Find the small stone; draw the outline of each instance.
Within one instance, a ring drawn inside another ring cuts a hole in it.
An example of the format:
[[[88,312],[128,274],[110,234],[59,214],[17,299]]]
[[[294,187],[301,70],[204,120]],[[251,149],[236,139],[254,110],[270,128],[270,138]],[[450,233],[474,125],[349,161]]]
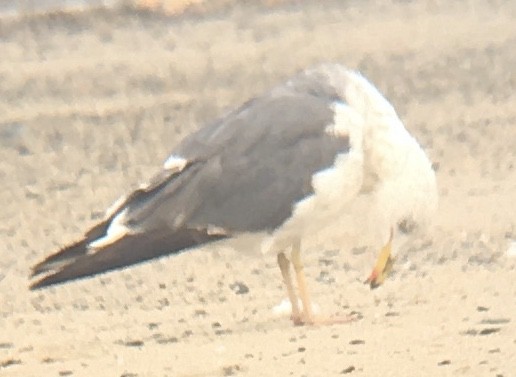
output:
[[[194,316],[197,317],[204,317],[208,314],[207,313],[204,309],[197,309],[196,311],[195,309]]]
[[[182,335],[182,337],[187,338],[185,337],[189,337],[193,335],[193,331],[191,330],[185,330]]]
[[[144,342],[141,340],[127,340],[129,341],[125,341],[119,342],[123,345],[129,347],[140,347],[144,345]]]
[[[249,291],[249,287],[248,289],[247,285],[242,282],[238,281],[236,281],[229,286],[234,293],[238,295],[240,295],[247,294]]]
[[[228,329],[218,329],[213,332],[217,335],[231,334],[232,332],[232,330]]]
[[[481,324],[496,325],[501,324],[505,324],[510,322],[510,319],[508,318],[489,318],[481,321]]]
[[[401,315],[397,312],[388,312],[384,315],[387,317],[395,317]]]
[[[488,335],[499,332],[500,330],[500,328],[485,328],[479,332],[479,335]]]
[[[241,368],[239,365],[230,365],[232,366],[227,366],[223,367],[223,375],[226,376],[230,376],[235,375],[239,370],[240,372]]]
[[[0,369],[3,368],[9,367],[10,366],[17,365],[22,363],[21,360],[17,359],[8,359],[4,361],[0,361]]]
[[[348,374],[354,371],[355,369],[355,367],[354,366],[350,366],[346,368],[341,371],[341,374]]]
[[[176,337],[169,337],[160,336],[156,337],[156,342],[159,344],[165,344],[176,343],[178,342],[178,338]]]

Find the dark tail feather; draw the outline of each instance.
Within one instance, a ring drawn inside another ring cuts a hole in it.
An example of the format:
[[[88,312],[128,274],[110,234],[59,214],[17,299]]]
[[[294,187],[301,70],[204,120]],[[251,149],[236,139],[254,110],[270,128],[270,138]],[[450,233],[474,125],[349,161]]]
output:
[[[33,276],[46,272],[51,273],[29,286],[32,290],[81,278],[128,266],[148,260],[170,254],[178,253],[185,249],[224,238],[222,235],[210,235],[204,230],[183,229],[173,232],[169,229],[162,231],[145,232],[127,235],[111,244],[97,250],[91,250],[87,248],[90,231],[86,238],[56,253],[34,267]]]

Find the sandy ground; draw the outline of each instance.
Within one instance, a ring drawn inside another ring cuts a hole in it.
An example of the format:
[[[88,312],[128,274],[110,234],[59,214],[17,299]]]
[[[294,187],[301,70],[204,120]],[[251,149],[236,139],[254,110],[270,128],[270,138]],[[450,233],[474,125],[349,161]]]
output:
[[[474,376],[511,377],[516,375],[516,257],[506,253],[516,234],[516,4],[510,1],[478,1],[400,2],[362,1],[288,4],[266,9],[249,2],[209,13],[169,17],[124,9],[12,19],[0,21],[0,222],[0,376],[332,376]],[[361,319],[348,324],[322,327],[293,327],[287,316],[276,316],[271,309],[286,296],[274,256],[254,258],[207,248],[35,293],[27,290],[29,267],[53,250],[79,237],[121,193],[150,177],[185,133],[300,69],[321,61],[338,61],[361,70],[390,98],[409,129],[424,145],[438,169],[441,203],[435,226],[400,255],[391,279],[374,292],[361,283],[372,267],[374,253],[345,251],[321,238],[304,252],[311,291],[325,313],[360,313]]]

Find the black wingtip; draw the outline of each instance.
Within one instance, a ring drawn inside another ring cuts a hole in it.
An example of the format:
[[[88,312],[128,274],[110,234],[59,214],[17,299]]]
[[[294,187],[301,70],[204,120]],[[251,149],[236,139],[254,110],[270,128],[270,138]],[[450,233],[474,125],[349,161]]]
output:
[[[83,239],[66,247],[51,255],[32,267],[31,274],[31,278],[35,277],[42,274],[57,270],[68,264],[76,259],[82,255],[87,254],[87,245],[88,241],[85,239]]]
[[[41,289],[50,285],[52,285],[52,283],[49,283],[45,281],[47,279],[43,278],[29,285],[29,290],[34,291]]]
[[[64,276],[58,272],[53,274],[48,275],[34,282],[29,285],[29,290],[34,291],[39,290],[47,287],[62,284],[72,280],[76,280],[79,279],[88,277],[86,276],[78,276],[72,277],[68,276]]]
[[[122,268],[170,254],[176,254],[196,246],[225,238],[225,235],[211,235],[206,230],[188,229],[182,229],[172,232],[169,228],[141,233],[129,234],[97,250],[89,250],[87,240],[82,240],[49,257],[34,267],[32,277],[45,273],[48,274],[29,286],[30,290],[35,290],[54,285],[92,276],[109,271]]]

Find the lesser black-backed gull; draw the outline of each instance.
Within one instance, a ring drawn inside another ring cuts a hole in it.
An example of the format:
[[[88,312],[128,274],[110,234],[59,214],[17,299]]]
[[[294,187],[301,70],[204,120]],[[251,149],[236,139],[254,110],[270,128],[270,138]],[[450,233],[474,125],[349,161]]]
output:
[[[292,307],[292,318],[295,324],[316,322],[311,306],[300,256],[302,236],[315,233],[347,217],[343,227],[335,227],[335,231],[358,235],[372,233],[380,253],[368,281],[372,287],[382,283],[392,263],[391,251],[393,241],[429,220],[437,204],[435,175],[429,160],[415,139],[407,132],[392,106],[361,74],[336,64],[325,64],[305,71],[188,136],[175,148],[159,173],[150,182],[118,200],[107,212],[105,218],[86,233],[83,239],[50,256],[33,268],[33,275],[46,275],[31,285],[32,289],[48,286],[122,267],[216,241],[252,238],[260,251],[276,253]],[[295,272],[301,306],[290,273],[291,262]],[[369,225],[361,220],[365,216],[370,220]]]

